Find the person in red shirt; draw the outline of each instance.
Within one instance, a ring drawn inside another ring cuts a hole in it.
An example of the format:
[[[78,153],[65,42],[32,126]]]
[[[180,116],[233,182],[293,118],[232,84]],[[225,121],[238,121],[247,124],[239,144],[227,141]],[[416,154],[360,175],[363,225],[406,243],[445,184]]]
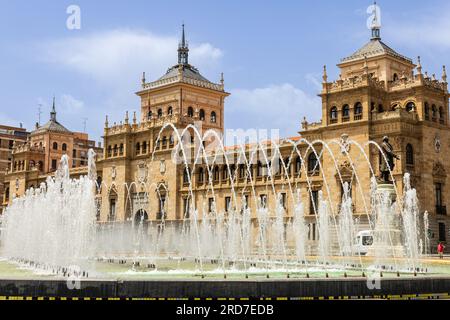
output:
[[[445,247],[443,243],[441,242],[439,242],[437,249],[440,259],[443,259],[443,255]]]

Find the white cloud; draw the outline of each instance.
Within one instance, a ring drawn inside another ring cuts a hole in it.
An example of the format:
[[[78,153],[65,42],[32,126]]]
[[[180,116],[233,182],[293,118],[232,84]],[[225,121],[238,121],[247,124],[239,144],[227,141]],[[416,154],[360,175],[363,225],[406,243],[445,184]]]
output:
[[[427,49],[441,51],[450,49],[450,8],[448,5],[446,8],[442,8],[428,12],[415,14],[416,17],[412,20],[410,15],[405,16],[406,19],[393,19],[386,23],[386,32],[389,38],[408,47],[415,47],[426,49],[430,46],[434,47]]]
[[[281,137],[294,136],[300,130],[301,122],[305,115],[309,121],[316,121],[320,119],[321,115],[321,105],[320,98],[309,94],[289,83],[273,85],[262,88],[258,88],[249,90],[245,89],[239,89],[231,90],[231,95],[227,100],[225,104],[225,126],[228,128],[241,129],[279,129]]]
[[[44,60],[50,63],[61,65],[93,78],[107,84],[120,84],[130,80],[137,85],[142,71],[147,71],[148,78],[153,79],[162,75],[168,67],[174,65],[177,61],[176,50],[178,41],[176,37],[156,35],[150,32],[125,29],[95,33],[85,36],[66,38],[48,42],[41,46]],[[198,67],[214,64],[222,57],[222,51],[208,43],[193,44],[190,49],[190,61],[194,64],[198,63]]]
[[[58,102],[57,101],[58,110],[61,110],[63,113],[68,114],[78,114],[83,111],[84,111],[84,102],[73,97],[72,95],[68,94],[62,94]]]

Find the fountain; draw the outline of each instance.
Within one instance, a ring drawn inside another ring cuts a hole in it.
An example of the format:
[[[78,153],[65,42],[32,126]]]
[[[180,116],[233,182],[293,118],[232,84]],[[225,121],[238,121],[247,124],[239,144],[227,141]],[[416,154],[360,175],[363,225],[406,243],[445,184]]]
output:
[[[24,197],[14,199],[4,215],[4,231],[1,235],[1,256],[14,263],[33,269],[45,269],[57,274],[62,270],[68,273],[76,266],[80,270],[105,277],[147,276],[152,277],[226,277],[261,276],[272,277],[287,274],[291,277],[343,275],[360,274],[365,270],[380,268],[394,273],[424,270],[421,264],[421,240],[428,247],[429,239],[421,237],[417,196],[409,181],[409,174],[404,175],[404,194],[398,194],[394,183],[378,183],[374,177],[374,172],[364,148],[375,143],[362,146],[353,141],[346,141],[362,152],[353,159],[337,140],[328,144],[320,140],[311,142],[301,139],[297,142],[290,141],[293,154],[301,157],[296,174],[286,168],[292,163],[276,157],[280,152],[280,146],[274,143],[275,155],[271,159],[261,144],[257,144],[248,157],[246,152],[239,153],[245,169],[244,181],[250,181],[246,191],[234,191],[237,169],[225,158],[227,173],[230,178],[232,195],[226,212],[217,210],[212,171],[220,153],[226,153],[222,142],[212,157],[201,144],[194,166],[200,158],[209,171],[208,188],[213,201],[207,205],[204,201],[200,207],[190,206],[179,223],[165,221],[164,202],[160,199],[163,210],[160,220],[144,221],[144,214],[130,222],[116,222],[99,225],[95,220],[97,211],[95,197],[97,190],[111,186],[96,186],[95,154],[90,150],[88,175],[76,180],[69,178],[68,157],[63,155],[57,173],[38,188],[28,190]],[[304,197],[312,196],[315,191],[304,158],[297,147],[299,143],[307,144],[319,159],[326,154],[333,160],[343,192],[338,204],[333,199],[320,160],[317,165],[323,179],[323,189],[317,192],[317,201],[311,201],[312,215],[305,214]],[[338,165],[338,158],[332,151],[332,145],[337,145],[340,154],[353,170],[354,192],[362,199],[364,211],[355,214],[350,183],[342,178]],[[360,181],[359,162],[367,165],[372,176],[372,192],[368,206]],[[366,257],[356,250],[354,243],[357,233],[365,230],[374,236]],[[252,176],[252,157],[259,152],[265,161],[261,172],[262,178]],[[258,195],[255,190],[256,177],[266,181],[265,195]],[[284,174],[283,194],[275,192],[275,179]],[[306,192],[301,192],[300,185],[295,182],[295,175],[306,177]],[[146,191],[137,202],[140,206],[150,200]],[[132,191],[137,185],[129,185],[127,199],[133,199]],[[189,189],[191,199],[195,192],[189,175]],[[142,190],[147,190],[156,185],[141,183]],[[271,206],[268,202],[268,193],[277,200]],[[429,222],[425,215],[424,222],[427,231]],[[189,167],[187,160],[184,156],[184,166]],[[211,132],[200,138],[205,140]],[[278,168],[272,164],[281,163]],[[183,151],[184,145],[177,150]]]

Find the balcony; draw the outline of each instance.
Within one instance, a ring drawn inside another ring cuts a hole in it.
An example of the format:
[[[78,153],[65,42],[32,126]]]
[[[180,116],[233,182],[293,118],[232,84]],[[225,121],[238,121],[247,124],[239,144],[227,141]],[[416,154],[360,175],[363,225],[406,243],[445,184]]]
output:
[[[436,214],[439,215],[447,215],[446,206],[438,205],[436,205]]]

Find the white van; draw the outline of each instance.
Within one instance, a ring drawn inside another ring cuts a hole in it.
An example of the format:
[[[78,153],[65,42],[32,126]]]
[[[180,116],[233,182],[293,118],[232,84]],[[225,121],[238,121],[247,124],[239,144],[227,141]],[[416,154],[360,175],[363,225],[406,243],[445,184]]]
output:
[[[373,244],[374,234],[373,236],[373,231],[369,230],[362,230],[364,231],[359,231],[357,234],[353,248],[353,250],[355,254],[366,255],[369,249]]]

